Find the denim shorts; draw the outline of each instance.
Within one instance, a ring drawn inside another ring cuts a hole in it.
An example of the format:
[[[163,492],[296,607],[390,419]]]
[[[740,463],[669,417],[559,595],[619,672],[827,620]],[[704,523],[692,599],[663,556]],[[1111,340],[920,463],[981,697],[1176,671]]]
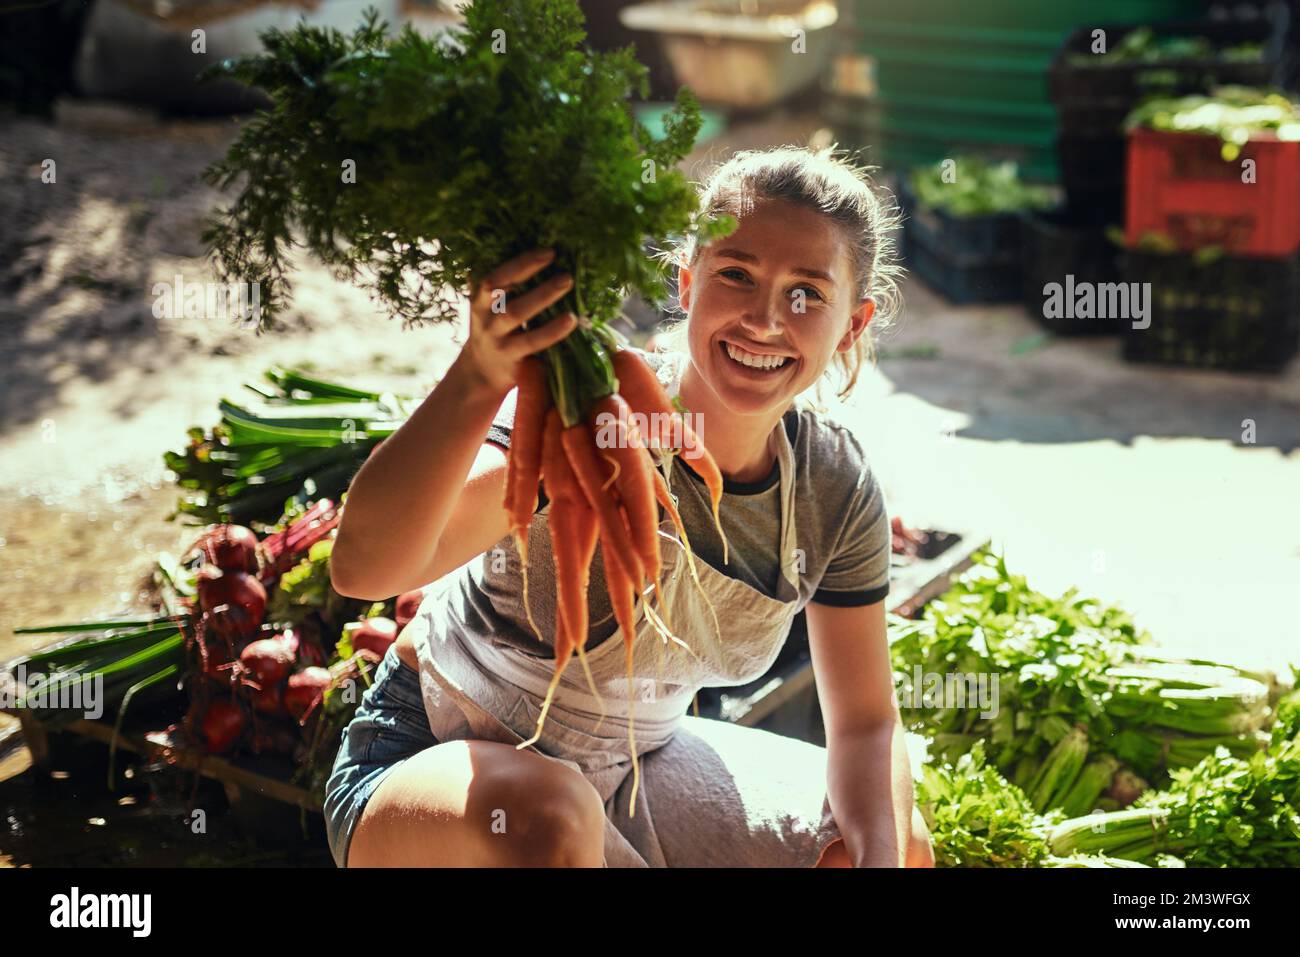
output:
[[[375,672],[373,683],[363,695],[353,719],[343,730],[337,755],[327,784],[323,810],[331,853],[338,867],[346,867],[348,846],[355,827],[368,800],[382,780],[405,760],[438,743],[430,729],[417,673],[390,648]]]

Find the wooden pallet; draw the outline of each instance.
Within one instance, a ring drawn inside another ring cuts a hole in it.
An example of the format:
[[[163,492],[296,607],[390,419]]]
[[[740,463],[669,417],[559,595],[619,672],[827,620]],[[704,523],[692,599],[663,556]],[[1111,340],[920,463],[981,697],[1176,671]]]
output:
[[[233,806],[251,793],[310,811],[321,811],[321,803],[306,789],[290,783],[284,776],[287,763],[254,758],[232,760],[179,747],[166,732],[146,732],[138,730],[125,730],[116,737],[116,748],[144,757],[152,757],[165,748],[174,758],[174,766],[182,770],[194,772],[220,783]],[[54,732],[47,731],[27,710],[15,707],[0,710],[18,718],[33,764],[44,769],[51,766],[51,736],[70,735],[112,746],[114,736],[112,725],[104,721],[80,719]],[[272,769],[273,762],[284,767]]]

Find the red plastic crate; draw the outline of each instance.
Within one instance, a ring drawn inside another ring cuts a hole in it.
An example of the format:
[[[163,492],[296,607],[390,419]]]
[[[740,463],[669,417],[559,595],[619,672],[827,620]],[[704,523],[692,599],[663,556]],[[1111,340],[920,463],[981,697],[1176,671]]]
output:
[[[1233,161],[1223,160],[1219,138],[1197,134],[1171,133],[1139,128],[1128,133],[1126,240],[1130,247],[1136,246],[1144,234],[1154,232],[1170,236],[1181,250],[1188,251],[1216,245],[1233,255],[1268,258],[1286,257],[1300,250],[1300,142],[1280,141],[1271,134],[1262,134],[1243,145],[1240,155]],[[1255,161],[1254,182],[1243,182],[1244,160]]]

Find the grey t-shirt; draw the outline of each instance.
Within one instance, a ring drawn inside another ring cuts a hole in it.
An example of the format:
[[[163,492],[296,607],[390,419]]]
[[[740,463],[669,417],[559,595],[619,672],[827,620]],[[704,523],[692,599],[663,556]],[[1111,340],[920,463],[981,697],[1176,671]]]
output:
[[[785,601],[795,600],[800,609],[809,601],[840,607],[874,604],[888,595],[891,546],[890,526],[883,495],[858,441],[846,428],[809,409],[794,407],[781,420],[794,451],[795,510],[799,553],[784,558],[798,584],[796,595],[780,572],[780,469],[778,461],[767,478],[750,484],[726,480],[719,513],[730,545],[729,564],[722,563],[722,542],[714,526],[706,485],[678,460],[672,463],[671,486],[697,558],[764,594]],[[481,557],[458,570],[462,600],[475,619],[498,640],[535,654],[546,654],[554,632],[554,574],[546,523],[547,503],[543,492],[529,535],[529,604],[546,648],[539,645],[522,607],[522,572],[513,540],[508,536]],[[603,564],[598,546],[589,588],[589,652],[618,630],[604,586]],[[508,449],[514,414],[513,390],[494,419],[486,440]],[[640,353],[653,368],[667,376],[675,359]]]

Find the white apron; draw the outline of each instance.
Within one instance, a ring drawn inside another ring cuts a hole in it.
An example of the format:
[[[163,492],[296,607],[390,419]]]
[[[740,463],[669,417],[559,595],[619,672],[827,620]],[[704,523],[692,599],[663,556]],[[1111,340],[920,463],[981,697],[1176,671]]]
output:
[[[582,772],[606,804],[605,865],[611,866],[814,866],[827,846],[839,838],[826,797],[825,750],[802,741],[687,714],[695,694],[701,687],[743,685],[766,673],[782,649],[797,610],[798,591],[787,570],[795,569],[794,454],[784,425],[779,421],[774,433],[779,439],[782,591],[789,601],[770,597],[696,559],[695,565],[721,625],[721,643],[714,632],[713,616],[694,583],[670,519],[660,521],[663,610],[673,630],[696,654],[658,637],[638,603],[638,633],[634,646],[633,697],[629,702],[624,637],[620,629],[586,655],[606,711],[603,721],[576,654],[560,680],[541,737],[531,749]],[[555,661],[479,635],[467,634],[445,594],[459,576],[449,576],[432,587],[411,625],[420,664],[420,683],[432,733],[439,741],[475,739],[518,744],[533,736],[542,701],[553,674]],[[641,774],[634,815],[628,816],[633,780],[628,737],[629,704],[634,706],[634,729]],[[673,462],[665,479],[685,466]]]

